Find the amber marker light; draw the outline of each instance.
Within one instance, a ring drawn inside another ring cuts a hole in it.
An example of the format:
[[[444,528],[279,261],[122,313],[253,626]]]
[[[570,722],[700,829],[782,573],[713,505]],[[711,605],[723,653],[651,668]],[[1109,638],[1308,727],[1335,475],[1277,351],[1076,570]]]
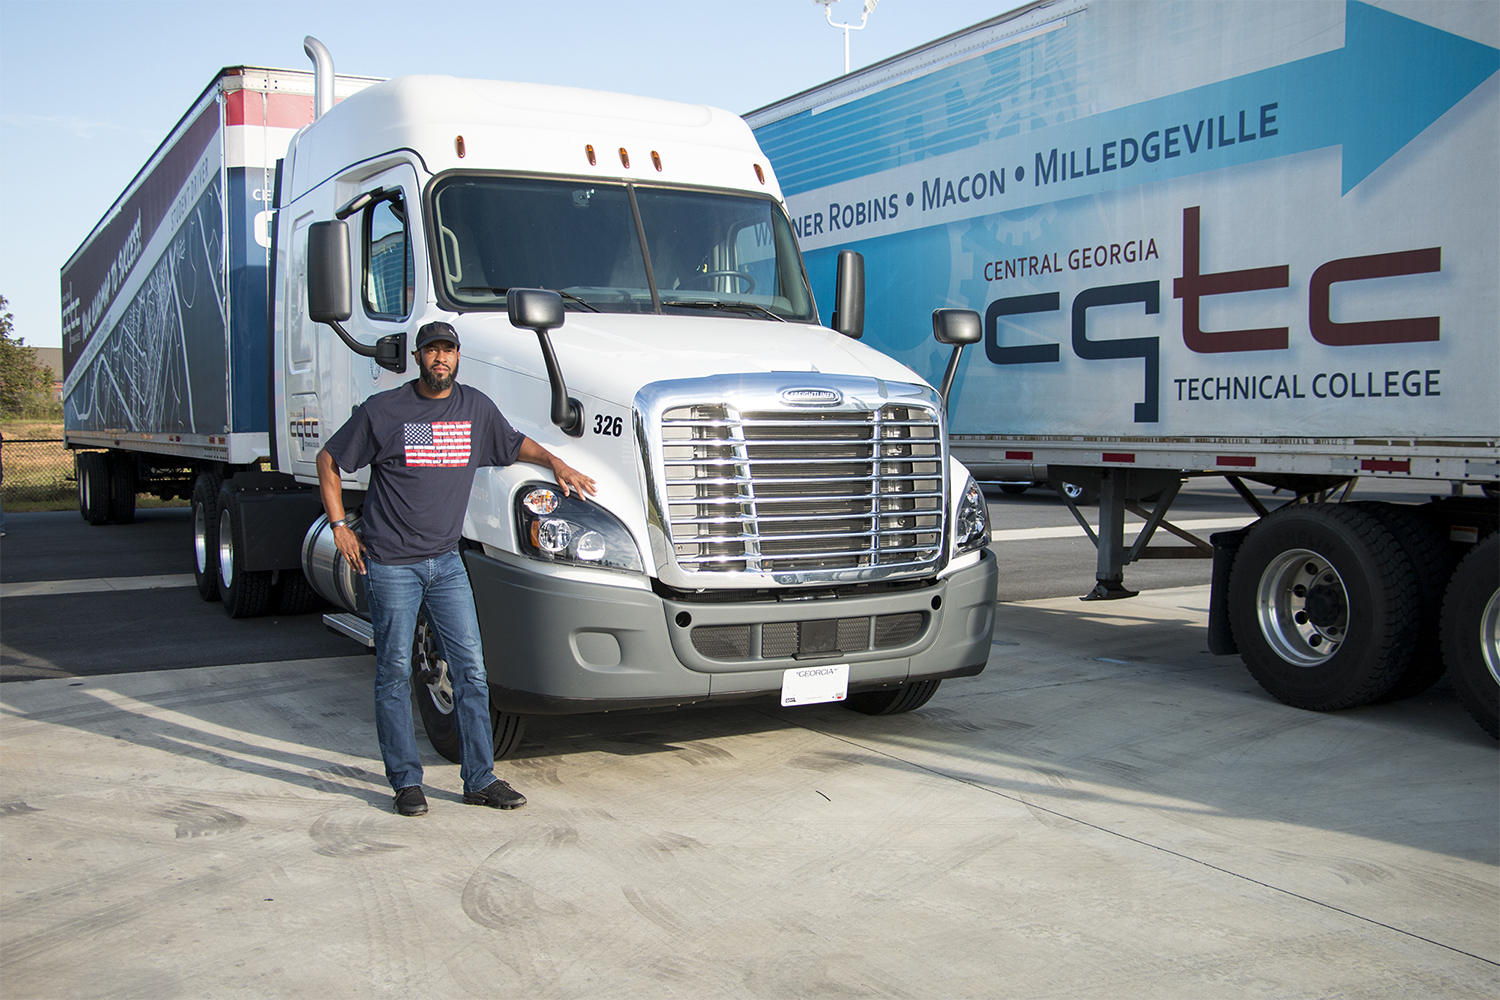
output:
[[[755,173],[759,182],[763,185],[765,184],[765,176],[762,168],[758,163],[753,165]]]
[[[630,163],[628,151],[623,146],[619,150],[619,155],[622,165],[625,169],[629,169]]]
[[[465,141],[462,135],[458,135],[455,139],[455,148],[458,158],[464,158],[466,154],[466,148]]]
[[[659,154],[656,150],[652,150],[651,153],[652,162],[658,172],[662,172],[663,168],[661,158]]]
[[[595,166],[597,162],[594,147],[590,144],[585,146],[586,157],[590,166]]]

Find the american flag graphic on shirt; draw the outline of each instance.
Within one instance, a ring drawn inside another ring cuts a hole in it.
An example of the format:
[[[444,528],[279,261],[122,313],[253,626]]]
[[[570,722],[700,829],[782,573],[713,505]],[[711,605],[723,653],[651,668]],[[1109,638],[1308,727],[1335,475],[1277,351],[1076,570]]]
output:
[[[408,422],[403,425],[406,466],[429,466],[462,467],[467,465],[470,457],[471,421],[422,423]]]

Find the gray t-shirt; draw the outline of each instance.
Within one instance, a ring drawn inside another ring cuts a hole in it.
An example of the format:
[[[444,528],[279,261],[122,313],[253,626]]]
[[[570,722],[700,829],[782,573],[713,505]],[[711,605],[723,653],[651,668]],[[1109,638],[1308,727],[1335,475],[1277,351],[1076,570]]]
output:
[[[325,449],[346,473],[371,465],[370,486],[362,511],[362,538],[371,558],[384,565],[409,564],[456,550],[461,535],[463,519],[476,469],[480,466],[502,466],[514,463],[525,438],[509,424],[492,401],[478,390],[455,383],[449,397],[431,400],[417,392],[416,380],[370,397],[328,441]]]

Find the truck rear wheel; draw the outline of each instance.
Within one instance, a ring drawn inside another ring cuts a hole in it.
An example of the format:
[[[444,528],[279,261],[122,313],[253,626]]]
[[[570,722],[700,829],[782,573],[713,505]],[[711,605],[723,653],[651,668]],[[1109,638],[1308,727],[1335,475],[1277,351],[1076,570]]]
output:
[[[78,452],[75,458],[75,471],[77,482],[80,514],[89,524],[97,526],[107,523],[109,518],[109,481],[107,455],[102,452]]]
[[[413,641],[411,692],[430,744],[443,757],[453,763],[461,763],[460,740],[454,709],[454,699],[446,661],[441,658],[435,633],[424,619],[419,617]],[[519,746],[524,733],[525,716],[498,711],[491,702],[489,709],[495,760],[501,760],[513,753]]]
[[[273,589],[274,612],[279,615],[299,615],[305,613],[315,607],[320,599],[301,569],[281,570]]]
[[[871,716],[896,714],[913,711],[925,705],[933,696],[941,683],[940,679],[909,683],[896,689],[863,692],[850,695],[844,704],[850,709]]]
[[[193,521],[194,576],[200,597],[205,601],[219,600],[217,547],[218,499],[223,477],[213,473],[202,473],[195,479],[191,501]]]
[[[1468,553],[1460,563],[1449,584],[1442,613],[1442,642],[1444,655],[1460,699],[1470,714],[1491,736],[1500,739],[1500,639],[1496,636],[1500,622],[1500,534],[1492,534]]]
[[[109,519],[119,525],[132,524],[135,515],[137,483],[137,468],[135,456],[128,452],[113,451],[108,454],[107,463],[109,483]]]
[[[272,575],[270,571],[247,571],[237,562],[236,541],[241,516],[239,492],[227,483],[219,493],[218,512],[217,550],[220,599],[227,614],[233,618],[245,618],[262,616],[269,610],[272,586]]]
[[[1252,528],[1236,557],[1229,582],[1228,609],[1235,640],[1251,675],[1274,697],[1294,707],[1323,711],[1366,705],[1388,693],[1401,678],[1416,643],[1419,617],[1414,574],[1408,556],[1389,530],[1370,512],[1338,503],[1284,507]]]

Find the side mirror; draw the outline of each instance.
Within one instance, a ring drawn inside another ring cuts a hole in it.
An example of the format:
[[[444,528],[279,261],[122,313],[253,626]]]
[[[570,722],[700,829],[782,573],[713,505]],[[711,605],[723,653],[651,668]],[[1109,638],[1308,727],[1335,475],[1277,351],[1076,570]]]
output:
[[[309,315],[317,323],[337,323],[349,319],[352,312],[351,262],[349,244],[348,224],[341,220],[331,220],[311,224],[308,229],[308,286]]]
[[[365,345],[354,339],[341,324],[352,315],[351,264],[348,223],[338,219],[311,224],[308,228],[308,314],[313,321],[330,325],[352,352],[364,357],[371,357],[383,368],[398,373],[406,372],[406,333],[402,332],[381,337],[374,346]]]
[[[562,298],[554,291],[541,289],[511,288],[506,292],[508,317],[514,326],[532,329],[537,333],[551,388],[551,421],[571,437],[582,436],[584,425],[582,403],[567,395],[567,388],[550,339],[549,330],[564,325],[564,310]]]
[[[560,327],[564,322],[564,309],[561,297],[556,292],[543,289],[512,288],[506,293],[508,316],[514,326],[541,331]]]
[[[849,250],[841,250],[837,258],[835,305],[830,328],[853,339],[860,339],[863,333],[865,300],[864,259],[860,253]]]
[[[979,342],[982,338],[983,328],[979,314],[972,310],[944,308],[932,311],[933,336],[940,344],[951,345],[953,349],[939,391],[946,408],[963,350],[966,345]]]

